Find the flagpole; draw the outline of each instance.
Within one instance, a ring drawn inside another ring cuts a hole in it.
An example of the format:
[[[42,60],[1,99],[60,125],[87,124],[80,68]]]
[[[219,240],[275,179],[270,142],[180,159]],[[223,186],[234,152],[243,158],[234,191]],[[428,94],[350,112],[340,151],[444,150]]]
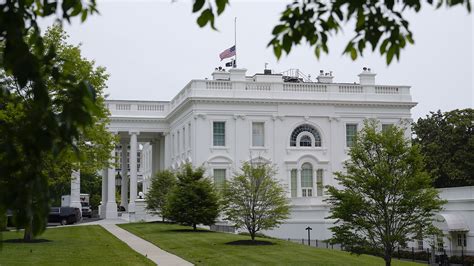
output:
[[[236,68],[237,66],[237,54],[236,39],[237,34],[236,33],[236,25],[237,17],[235,17],[234,22],[234,39],[235,55],[235,63],[233,67]]]

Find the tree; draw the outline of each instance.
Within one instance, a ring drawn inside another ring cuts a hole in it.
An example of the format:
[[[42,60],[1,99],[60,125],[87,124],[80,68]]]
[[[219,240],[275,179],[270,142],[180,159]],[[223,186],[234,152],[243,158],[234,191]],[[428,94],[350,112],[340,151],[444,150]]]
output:
[[[191,226],[196,230],[198,224],[211,225],[214,223],[219,213],[220,207],[220,203],[218,195],[209,179],[204,177],[204,169],[202,168],[193,169],[192,164],[185,164],[177,174],[177,181],[176,185],[171,191],[167,201],[168,201],[164,211],[164,216],[175,222]]]
[[[81,167],[86,172],[93,173],[107,164],[108,157],[113,146],[114,137],[106,131],[108,112],[104,104],[103,91],[107,77],[104,68],[94,68],[94,63],[82,58],[79,47],[72,46],[65,43],[67,37],[61,27],[57,26],[48,30],[44,40],[45,44],[54,48],[57,53],[51,60],[58,72],[67,73],[69,79],[61,80],[53,73],[43,79],[48,94],[44,96],[53,100],[48,108],[54,116],[46,119],[37,113],[41,111],[33,107],[35,99],[32,92],[36,90],[34,82],[22,88],[15,78],[4,71],[0,71],[0,80],[4,80],[1,86],[11,92],[5,97],[0,97],[0,132],[7,137],[0,140],[0,156],[2,160],[2,173],[9,173],[1,176],[0,199],[0,207],[12,210],[15,224],[19,228],[25,228],[24,240],[29,240],[44,231],[46,218],[49,212],[50,192],[62,193],[54,196],[58,198],[70,184],[71,170]],[[90,80],[89,86],[97,86],[92,101],[81,92],[70,88],[76,86],[68,82],[86,80]],[[62,121],[58,131],[49,131],[47,119],[55,119]],[[63,138],[67,132],[73,132],[74,145],[69,145]],[[88,107],[78,106],[72,108],[69,103],[74,101],[83,103]],[[35,149],[37,145],[51,143],[50,149],[43,145],[41,150]],[[36,47],[32,45],[31,50],[35,51]],[[32,34],[27,38],[35,38]],[[37,131],[37,135],[30,134]],[[12,158],[7,156],[13,154]]]
[[[165,216],[162,210],[165,208],[169,194],[176,184],[176,177],[174,173],[168,170],[166,170],[157,173],[151,180],[151,186],[149,190],[146,195],[146,200],[147,204],[146,209],[150,211],[154,212],[161,216],[163,221],[165,220]]]
[[[60,67],[64,61],[58,60],[54,47],[45,45],[36,21],[38,17],[45,17],[61,13],[60,19],[68,19],[80,15],[83,21],[88,15],[97,12],[94,0],[88,4],[79,0],[55,1],[21,1],[7,0],[0,3],[0,133],[2,137],[0,141],[0,200],[0,209],[12,208],[18,210],[16,217],[17,224],[25,227],[25,241],[43,231],[45,226],[45,218],[48,213],[48,182],[43,163],[45,157],[49,157],[54,161],[61,156],[64,150],[74,146],[84,127],[93,124],[92,116],[95,112],[95,91],[87,80],[77,80],[70,68]],[[61,87],[58,95],[50,95],[48,84],[53,83]],[[10,197],[21,192],[23,196],[19,198]]]
[[[414,138],[414,143],[419,144],[426,161],[427,168],[434,181],[434,186],[439,187],[470,186],[474,185],[474,109],[455,110],[443,113],[439,110],[436,112],[432,112],[424,118],[420,118],[417,122],[413,124]]]
[[[465,6],[469,13],[471,9],[470,0],[448,1],[441,0],[435,1],[431,0],[423,1],[400,0],[382,1],[371,0],[367,1],[337,0],[331,1],[309,0],[296,0],[290,2],[281,14],[279,23],[273,29],[272,33],[273,37],[267,45],[272,47],[277,58],[281,57],[282,51],[289,54],[293,46],[305,42],[314,48],[314,54],[319,59],[321,52],[329,53],[328,40],[342,31],[342,25],[350,23],[354,27],[352,37],[347,44],[343,53],[349,55],[354,60],[366,50],[369,43],[373,52],[378,48],[381,55],[386,57],[387,66],[391,63],[394,56],[399,60],[400,52],[407,44],[414,44],[414,37],[409,26],[409,22],[406,18],[407,11],[419,12],[423,6],[433,5],[438,9],[442,7]],[[229,4],[229,0],[194,0],[193,11],[200,14],[197,20],[198,25],[202,27],[208,24],[215,29],[215,17],[221,14]]]
[[[270,164],[264,163],[253,164],[246,162],[241,166],[242,174],[236,176],[231,180],[226,183],[224,191],[225,203],[225,212],[226,219],[233,222],[239,228],[245,228],[250,235],[253,242],[257,232],[274,228],[280,224],[289,217],[289,205],[283,187],[274,178],[276,172]]]
[[[379,133],[377,121],[365,122],[364,127],[357,137],[354,146],[349,150],[350,160],[344,164],[346,172],[334,173],[341,186],[341,190],[333,186],[328,186],[329,202],[331,206],[329,218],[338,220],[331,229],[334,234],[332,241],[336,243],[342,243],[344,247],[352,252],[378,252],[383,255],[386,265],[391,265],[392,254],[397,246],[405,247],[408,241],[426,236],[435,230],[433,225],[434,213],[440,211],[445,202],[439,198],[438,191],[431,186],[432,179],[424,169],[423,159],[418,145],[411,145],[409,140],[404,139],[404,129],[393,126]]]

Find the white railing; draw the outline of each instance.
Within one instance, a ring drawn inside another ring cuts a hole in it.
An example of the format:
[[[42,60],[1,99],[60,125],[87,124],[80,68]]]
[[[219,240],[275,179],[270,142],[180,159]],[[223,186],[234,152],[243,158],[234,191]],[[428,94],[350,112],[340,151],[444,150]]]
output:
[[[116,110],[131,110],[131,104],[116,104]]]
[[[246,90],[261,91],[270,91],[271,89],[271,84],[269,83],[247,83],[245,88]]]
[[[165,107],[163,104],[138,104],[137,109],[140,111],[158,111],[160,112],[164,111]]]
[[[206,89],[217,90],[231,90],[232,88],[232,83],[229,81],[206,81]]]
[[[323,93],[327,92],[327,85],[302,83],[284,83],[283,86],[283,91],[296,92],[316,92]]]
[[[339,93],[352,93],[356,94],[359,93],[363,93],[363,87],[359,85],[340,85],[339,88]]]
[[[398,94],[400,93],[400,89],[398,87],[386,86],[375,86],[375,93],[378,94]]]

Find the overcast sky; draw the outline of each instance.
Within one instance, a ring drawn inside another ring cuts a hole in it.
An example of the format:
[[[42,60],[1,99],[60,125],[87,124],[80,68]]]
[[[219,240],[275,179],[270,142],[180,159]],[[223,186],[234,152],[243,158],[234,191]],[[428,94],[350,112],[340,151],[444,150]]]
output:
[[[409,46],[402,52],[400,62],[396,62],[387,67],[384,58],[368,51],[364,57],[354,61],[341,53],[352,33],[351,28],[345,27],[345,32],[330,40],[330,55],[323,55],[318,61],[314,56],[312,49],[305,45],[299,47],[277,61],[271,49],[266,46],[271,37],[271,32],[281,12],[289,1],[231,1],[231,5],[216,22],[219,31],[199,28],[195,22],[197,16],[191,13],[191,4],[184,0],[175,2],[158,0],[98,1],[98,8],[101,14],[90,17],[82,24],[76,21],[65,27],[70,36],[69,42],[75,44],[82,43],[82,51],[84,56],[107,68],[110,77],[107,91],[112,99],[170,100],[192,79],[208,78],[216,66],[223,65],[217,55],[234,44],[234,17],[237,17],[237,35],[238,67],[248,68],[247,75],[263,71],[265,62],[269,63],[269,68],[279,72],[298,67],[303,73],[316,77],[319,70],[333,71],[336,82],[355,82],[363,66],[371,67],[377,74],[376,84],[410,85],[413,98],[418,104],[412,111],[414,118],[423,117],[430,111],[474,107],[473,78],[473,18],[463,7],[435,10],[427,5],[419,14],[407,14],[415,37],[415,46]]]

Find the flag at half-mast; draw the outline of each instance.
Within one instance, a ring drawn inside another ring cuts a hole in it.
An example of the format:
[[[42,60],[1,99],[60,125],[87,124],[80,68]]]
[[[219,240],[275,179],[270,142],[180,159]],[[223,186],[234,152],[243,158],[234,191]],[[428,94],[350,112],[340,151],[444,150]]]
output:
[[[225,50],[221,53],[220,52],[219,58],[220,56],[221,61],[226,58],[228,58],[236,55],[236,47],[235,45]]]

